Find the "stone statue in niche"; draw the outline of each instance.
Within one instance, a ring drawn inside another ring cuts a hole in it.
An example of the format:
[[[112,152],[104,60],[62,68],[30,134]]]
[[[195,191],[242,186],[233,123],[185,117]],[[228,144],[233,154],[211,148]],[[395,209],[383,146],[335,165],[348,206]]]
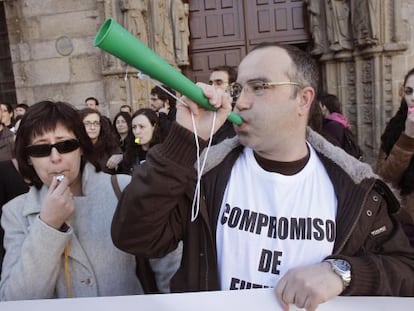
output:
[[[351,35],[350,24],[350,8],[347,0],[326,0],[326,20],[327,32],[329,44],[329,48],[333,51],[350,50],[353,48]]]
[[[153,50],[157,53],[162,57],[168,62],[173,65],[175,64],[174,46],[173,37],[172,24],[170,10],[170,4],[171,0],[151,0],[152,10],[152,22],[151,22],[153,33]]]
[[[321,15],[323,8],[323,0],[304,0],[307,8],[309,19],[309,24],[312,37],[313,41],[313,48],[310,54],[316,55],[321,55],[324,51],[324,35],[322,30],[324,27],[322,23],[322,19]]]
[[[148,20],[148,0],[138,0],[140,1],[132,0],[120,0],[119,3],[120,9],[123,14],[123,26],[130,32],[137,37],[146,44],[148,44],[148,34],[147,30]]]
[[[108,53],[102,53],[102,66],[104,71],[107,72],[115,72],[120,70],[120,61],[115,57]],[[116,1],[112,0],[111,1],[101,0],[97,0],[97,2],[102,2],[104,7],[104,18],[105,20],[109,18],[114,16],[116,11],[117,5]]]
[[[189,65],[189,57],[188,53],[189,39],[190,32],[188,19],[189,15],[189,5],[184,3],[180,0],[172,0],[171,5],[172,18],[174,35],[174,40],[175,56],[176,64],[179,66]]]
[[[380,10],[380,0],[367,0],[363,1],[357,0],[351,0],[352,22],[353,27],[354,41],[357,46],[362,47],[375,45],[379,43],[379,22],[380,18],[379,14]]]

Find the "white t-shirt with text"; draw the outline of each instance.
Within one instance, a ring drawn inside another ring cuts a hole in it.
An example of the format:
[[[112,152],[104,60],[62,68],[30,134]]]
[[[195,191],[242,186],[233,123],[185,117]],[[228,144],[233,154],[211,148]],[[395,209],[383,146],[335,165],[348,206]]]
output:
[[[335,238],[336,226],[335,222],[337,205],[337,199],[331,182],[324,167],[313,148],[309,144],[310,158],[305,167],[295,175],[288,176],[263,170],[256,161],[252,149],[246,147],[234,165],[223,199],[217,227],[217,251],[221,290],[269,287],[275,287],[279,279],[291,268],[320,262],[332,253]]]

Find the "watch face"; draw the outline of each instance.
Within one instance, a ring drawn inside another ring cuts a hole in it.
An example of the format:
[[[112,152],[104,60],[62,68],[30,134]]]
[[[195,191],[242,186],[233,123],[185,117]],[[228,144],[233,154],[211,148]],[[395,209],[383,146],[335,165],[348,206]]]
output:
[[[335,260],[335,263],[336,267],[342,271],[346,272],[350,271],[350,265],[347,261],[339,259]]]

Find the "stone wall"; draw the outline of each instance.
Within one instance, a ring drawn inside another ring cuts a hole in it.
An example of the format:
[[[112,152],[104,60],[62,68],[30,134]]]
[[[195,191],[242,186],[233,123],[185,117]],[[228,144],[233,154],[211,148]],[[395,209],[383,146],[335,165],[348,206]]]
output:
[[[189,38],[187,1],[175,0],[4,0],[18,102],[31,104],[46,99],[66,101],[83,108],[84,99],[89,96],[96,96],[101,103],[101,111],[108,116],[114,116],[121,104],[128,103],[135,109],[148,104],[149,90],[155,85],[150,81],[137,79],[137,70],[93,46],[92,42],[101,24],[110,16],[176,67],[188,66],[188,50]],[[344,113],[348,116],[369,163],[374,161],[380,144],[380,136],[387,122],[397,109],[400,101],[399,91],[404,75],[414,64],[414,2],[410,0],[304,0],[308,5],[308,17],[314,43],[312,52],[319,60],[322,67],[324,89],[341,98]]]
[[[30,104],[43,100],[59,100],[68,102],[80,108],[84,107],[84,99],[90,96],[96,97],[101,102],[100,109],[105,115],[112,116],[118,112],[121,104],[129,103],[135,109],[147,105],[150,89],[155,85],[149,81],[142,81],[137,78],[135,69],[93,46],[93,40],[100,26],[106,19],[111,17],[130,31],[174,66],[188,66],[188,7],[180,0],[67,0],[8,0],[4,1],[15,80],[17,102]]]

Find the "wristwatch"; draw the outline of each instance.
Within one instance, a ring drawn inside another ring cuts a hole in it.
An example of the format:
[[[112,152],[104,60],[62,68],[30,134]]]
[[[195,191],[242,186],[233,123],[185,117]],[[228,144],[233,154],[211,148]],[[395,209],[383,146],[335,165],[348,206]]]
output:
[[[340,259],[327,259],[323,261],[330,263],[331,265],[332,271],[338,275],[341,279],[343,283],[343,290],[344,290],[350,285],[351,279],[351,265],[346,260]]]

